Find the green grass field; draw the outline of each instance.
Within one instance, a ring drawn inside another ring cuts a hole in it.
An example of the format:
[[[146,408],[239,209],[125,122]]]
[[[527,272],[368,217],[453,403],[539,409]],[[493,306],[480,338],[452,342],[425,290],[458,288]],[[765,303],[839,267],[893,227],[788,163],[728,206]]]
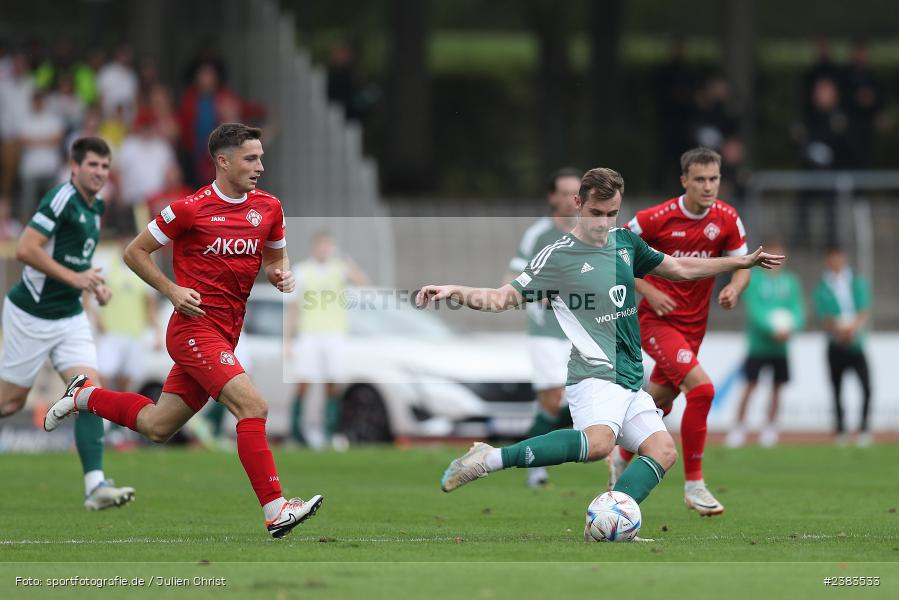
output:
[[[260,511],[235,454],[160,448],[107,456],[106,473],[138,490],[136,502],[124,508],[88,514],[81,506],[81,484],[74,454],[0,456],[0,597],[118,597],[398,598],[525,598],[584,592],[600,597],[618,594],[673,598],[690,589],[691,597],[757,598],[764,593],[775,597],[899,597],[899,487],[896,479],[899,445],[881,445],[866,449],[811,446],[732,450],[709,448],[706,463],[707,478],[728,512],[721,518],[703,519],[685,509],[682,500],[682,472],[679,464],[643,505],[643,535],[656,538],[654,544],[586,544],[582,541],[583,513],[588,502],[605,487],[605,463],[554,467],[551,487],[536,492],[525,488],[523,471],[498,473],[449,495],[439,492],[439,474],[460,449],[357,449],[345,454],[275,450],[286,494],[324,493],[325,503],[319,514],[281,541],[268,539]],[[79,587],[50,590],[47,577],[143,577],[144,587]],[[880,576],[877,588],[824,588],[824,576]],[[163,586],[154,577],[225,577],[226,586]],[[24,586],[16,577],[40,577],[42,586]]]

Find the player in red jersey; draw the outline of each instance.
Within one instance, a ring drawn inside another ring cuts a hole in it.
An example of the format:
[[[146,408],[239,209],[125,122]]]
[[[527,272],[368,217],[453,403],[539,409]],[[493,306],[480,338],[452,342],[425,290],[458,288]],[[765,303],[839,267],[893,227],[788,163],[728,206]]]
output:
[[[284,498],[265,430],[268,406],[234,355],[251,288],[261,265],[270,283],[285,294],[293,291],[295,284],[286,250],[284,214],[278,198],[255,188],[263,171],[261,130],[230,122],[219,126],[209,137],[209,149],[216,166],[216,181],[166,208],[127,247],[124,260],[133,271],[171,300],[175,310],[167,327],[166,346],[175,363],[155,404],[143,395],[100,389],[84,375],[74,376],[61,400],[52,406],[45,420],[45,430],[52,431],[67,416],[84,409],[142,434],[154,442],[164,443],[212,398],[224,404],[237,418],[237,452],[264,512],[269,533],[279,539],[318,510],[324,498],[317,494],[307,501]],[[172,242],[176,283],[167,278],[154,263],[150,254]]]
[[[682,454],[685,472],[685,501],[688,507],[705,516],[724,513],[724,507],[709,491],[703,480],[702,461],[707,434],[707,418],[715,393],[711,380],[696,358],[705,333],[714,278],[683,282],[674,282],[649,275],[634,285],[643,297],[638,309],[643,348],[657,363],[650,377],[649,392],[665,415],[670,412],[674,400],[682,391],[687,399],[681,425]],[[720,181],[721,156],[706,147],[685,152],[681,159],[683,195],[637,213],[627,226],[657,250],[673,256],[715,257],[745,255],[747,251],[745,229],[735,209],[717,198]],[[749,271],[741,270],[733,273],[730,281],[718,294],[718,303],[725,309],[733,309],[749,281]],[[610,477],[612,484],[632,456],[620,447],[609,459]]]

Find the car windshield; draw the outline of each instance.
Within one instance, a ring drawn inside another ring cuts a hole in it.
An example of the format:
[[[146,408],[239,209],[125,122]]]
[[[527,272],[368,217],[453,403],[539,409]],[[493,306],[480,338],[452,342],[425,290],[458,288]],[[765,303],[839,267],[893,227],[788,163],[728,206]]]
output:
[[[357,294],[354,301],[349,302],[348,311],[351,336],[370,336],[387,335],[434,338],[452,336],[454,331],[433,314],[415,308],[407,302],[400,302],[389,295],[366,296]],[[246,313],[244,329],[247,334],[275,337],[283,336],[283,311],[291,306],[283,304],[277,299],[251,299]]]

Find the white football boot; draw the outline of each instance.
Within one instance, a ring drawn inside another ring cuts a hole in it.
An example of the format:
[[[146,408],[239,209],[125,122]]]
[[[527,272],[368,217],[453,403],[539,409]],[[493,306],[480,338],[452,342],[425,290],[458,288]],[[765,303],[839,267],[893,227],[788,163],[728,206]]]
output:
[[[84,505],[87,510],[101,510],[113,507],[120,507],[132,501],[135,497],[135,489],[131,487],[115,487],[114,481],[107,479],[95,486],[91,492],[86,495]]]
[[[91,386],[95,385],[84,374],[80,374],[73,377],[66,388],[64,395],[50,407],[45,416],[44,423],[44,427],[45,431],[50,432],[56,429],[63,420],[71,415],[76,414],[79,410],[76,405],[75,400],[75,395],[86,385]]]
[[[485,477],[489,474],[486,463],[487,455],[494,448],[486,443],[476,442],[465,455],[452,461],[445,471],[441,480],[441,489],[445,492],[450,492],[465,484],[477,479]]]
[[[685,485],[685,491],[684,500],[687,507],[695,511],[701,516],[714,516],[722,514],[726,508],[713,496],[703,481],[698,482],[687,482]]]
[[[266,521],[266,525],[269,532],[273,538],[281,538],[288,534],[292,529],[316,513],[323,503],[323,496],[319,495],[315,495],[306,502],[300,498],[292,498],[286,502],[277,516],[273,519]]]
[[[607,489],[611,492],[621,475],[627,467],[629,463],[620,454],[620,447],[615,446],[610,454],[605,458],[608,465],[609,473],[609,477]]]

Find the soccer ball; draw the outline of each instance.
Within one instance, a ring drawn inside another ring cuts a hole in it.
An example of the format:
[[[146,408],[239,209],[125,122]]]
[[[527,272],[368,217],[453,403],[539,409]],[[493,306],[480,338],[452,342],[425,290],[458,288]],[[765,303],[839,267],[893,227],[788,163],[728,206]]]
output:
[[[608,491],[594,498],[587,508],[584,536],[586,542],[598,542],[609,541],[614,542],[631,541],[637,534],[641,525],[641,512],[637,503],[631,496],[619,491]]]
[[[795,325],[792,313],[788,309],[779,308],[771,311],[769,315],[770,324],[773,330],[777,333],[790,333],[794,330]]]

